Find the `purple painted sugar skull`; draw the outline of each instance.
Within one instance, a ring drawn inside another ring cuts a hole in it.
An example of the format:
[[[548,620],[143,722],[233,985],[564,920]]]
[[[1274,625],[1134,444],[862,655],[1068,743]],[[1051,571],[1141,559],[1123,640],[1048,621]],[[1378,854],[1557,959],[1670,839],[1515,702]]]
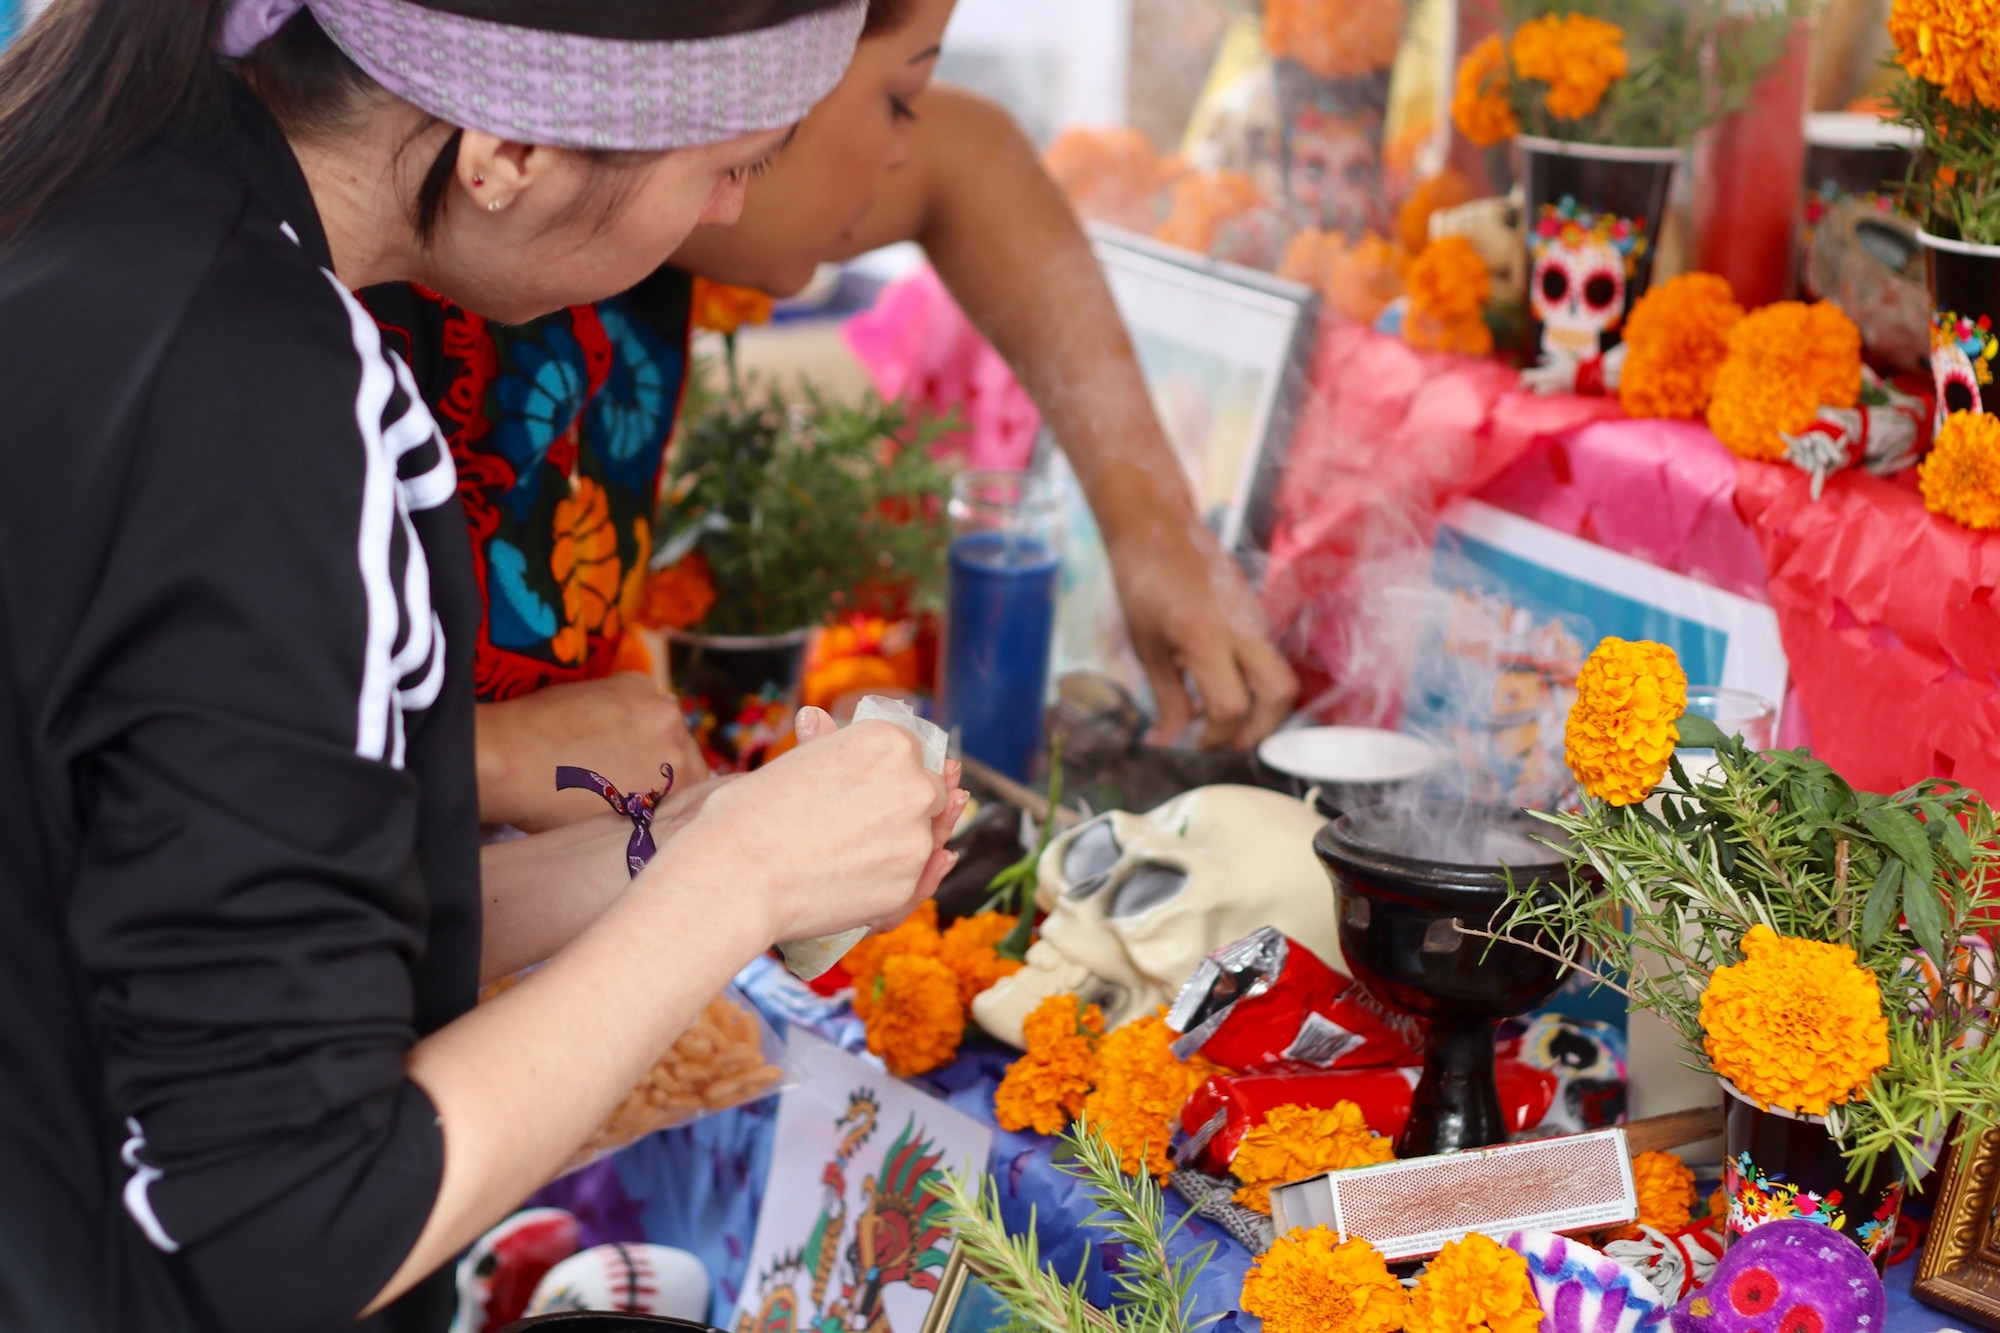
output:
[[[1871,1261],[1851,1238],[1826,1226],[1800,1219],[1787,1219],[1765,1224],[1735,1241],[1719,1262],[1707,1284],[1678,1305],[1671,1316],[1673,1333],[1881,1333],[1886,1315],[1885,1289]]]
[[[1543,1315],[1541,1333],[1665,1333],[1667,1316],[1666,1303],[1644,1277],[1591,1247],[1548,1231],[1529,1231],[1510,1234],[1505,1244],[1527,1260],[1530,1279]]]

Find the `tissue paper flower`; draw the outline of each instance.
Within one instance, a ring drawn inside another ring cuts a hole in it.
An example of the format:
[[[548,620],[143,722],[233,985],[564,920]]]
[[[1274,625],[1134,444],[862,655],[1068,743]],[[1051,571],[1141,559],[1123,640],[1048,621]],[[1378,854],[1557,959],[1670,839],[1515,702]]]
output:
[[[1854,950],[1846,945],[1778,936],[1769,926],[1754,925],[1741,940],[1743,961],[1714,971],[1700,999],[1700,1017],[1706,1053],[1715,1072],[1756,1101],[1799,1113],[1824,1115],[1829,1105],[1845,1103],[1865,1089],[1874,1071],[1889,1062],[1887,1026],[1876,976],[1858,964]]]

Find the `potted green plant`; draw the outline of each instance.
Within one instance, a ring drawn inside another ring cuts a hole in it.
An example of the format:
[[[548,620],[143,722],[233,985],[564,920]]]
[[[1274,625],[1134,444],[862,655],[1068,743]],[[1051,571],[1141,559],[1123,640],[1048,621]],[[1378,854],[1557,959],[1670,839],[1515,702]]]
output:
[[[1727,1095],[1725,1186],[1730,1237],[1781,1217],[1801,1216],[1848,1232],[1879,1261],[1885,1258],[1903,1191],[1929,1173],[1955,1122],[1977,1131],[2000,1118],[2000,1042],[1990,1041],[1999,1004],[1989,932],[2000,920],[2000,821],[1976,794],[1942,778],[1890,794],[1858,792],[1808,751],[1755,750],[1685,709],[1687,685],[1669,648],[1608,638],[1584,667],[1566,734],[1566,757],[1587,792],[1578,810],[1542,816],[1559,828],[1576,872],[1566,889],[1512,893],[1507,926],[1540,929],[1592,961],[1598,978],[1668,1022],[1693,1066],[1717,1074]],[[1684,764],[1677,746],[1711,750],[1713,759]]]
[[[870,394],[858,403],[840,403],[808,387],[790,402],[774,388],[738,379],[732,357],[725,385],[717,392],[697,375],[668,461],[652,562],[655,600],[677,608],[665,621],[671,675],[698,739],[714,758],[729,766],[754,766],[791,729],[807,641],[816,628],[845,613],[870,612],[899,616],[934,610],[941,604],[947,536],[944,499],[950,473],[929,454],[948,422],[914,423],[901,405]]]

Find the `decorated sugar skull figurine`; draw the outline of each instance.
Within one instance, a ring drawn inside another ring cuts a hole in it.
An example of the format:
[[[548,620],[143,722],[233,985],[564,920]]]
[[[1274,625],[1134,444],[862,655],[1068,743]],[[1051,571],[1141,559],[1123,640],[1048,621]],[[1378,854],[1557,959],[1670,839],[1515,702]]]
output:
[[[1261,788],[1219,784],[1183,793],[1143,816],[1115,811],[1080,825],[1052,841],[1040,860],[1037,905],[1049,913],[1022,969],[974,999],[973,1015],[984,1030],[1017,1048],[1023,1044],[1022,1021],[1047,996],[1071,992],[1103,1009],[1107,1030],[1169,1003],[1210,951],[1264,926],[1275,926],[1343,973],[1331,892],[1311,845],[1322,818],[1301,801]]]
[[[1673,1333],[1881,1333],[1886,1315],[1886,1293],[1872,1262],[1853,1241],[1837,1231],[1798,1218],[1766,1224],[1734,1242],[1718,1263],[1707,1285],[1682,1301],[1672,1314]]]
[[[1530,310],[1540,327],[1540,362],[1523,380],[1542,392],[1600,392],[1615,386],[1621,356],[1607,357],[1625,317],[1632,278],[1649,245],[1642,222],[1583,210],[1571,196],[1564,196],[1558,204],[1544,204],[1528,229]]]
[[[1931,362],[1936,392],[1936,406],[1932,429],[1940,428],[1947,414],[1957,411],[1983,412],[1982,391],[1993,383],[1993,362],[2000,349],[2000,339],[1996,339],[1990,316],[1966,317],[1950,311],[1934,312],[1931,325]]]
[[[578,1219],[563,1208],[536,1208],[515,1212],[481,1237],[459,1262],[456,1273],[458,1304],[450,1333],[491,1333],[522,1317],[539,1282],[553,1268],[577,1252],[580,1242]]]
[[[1603,1253],[1579,1242],[1548,1231],[1513,1232],[1505,1244],[1527,1260],[1530,1280],[1543,1315],[1542,1333],[1653,1333],[1666,1328],[1668,1306],[1647,1279]]]

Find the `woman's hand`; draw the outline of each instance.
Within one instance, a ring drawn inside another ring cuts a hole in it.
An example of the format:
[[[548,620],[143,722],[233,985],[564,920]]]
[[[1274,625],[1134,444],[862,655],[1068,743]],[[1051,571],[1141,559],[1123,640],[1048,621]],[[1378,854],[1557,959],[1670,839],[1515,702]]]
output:
[[[555,791],[555,767],[567,764],[593,769],[625,793],[658,788],[662,763],[673,765],[676,789],[697,787],[710,772],[687,728],[677,700],[660,692],[649,677],[625,671],[599,680],[556,685],[515,700],[477,706],[476,747],[481,822],[487,824],[509,824],[534,833],[603,813],[603,801],[590,791]]]

